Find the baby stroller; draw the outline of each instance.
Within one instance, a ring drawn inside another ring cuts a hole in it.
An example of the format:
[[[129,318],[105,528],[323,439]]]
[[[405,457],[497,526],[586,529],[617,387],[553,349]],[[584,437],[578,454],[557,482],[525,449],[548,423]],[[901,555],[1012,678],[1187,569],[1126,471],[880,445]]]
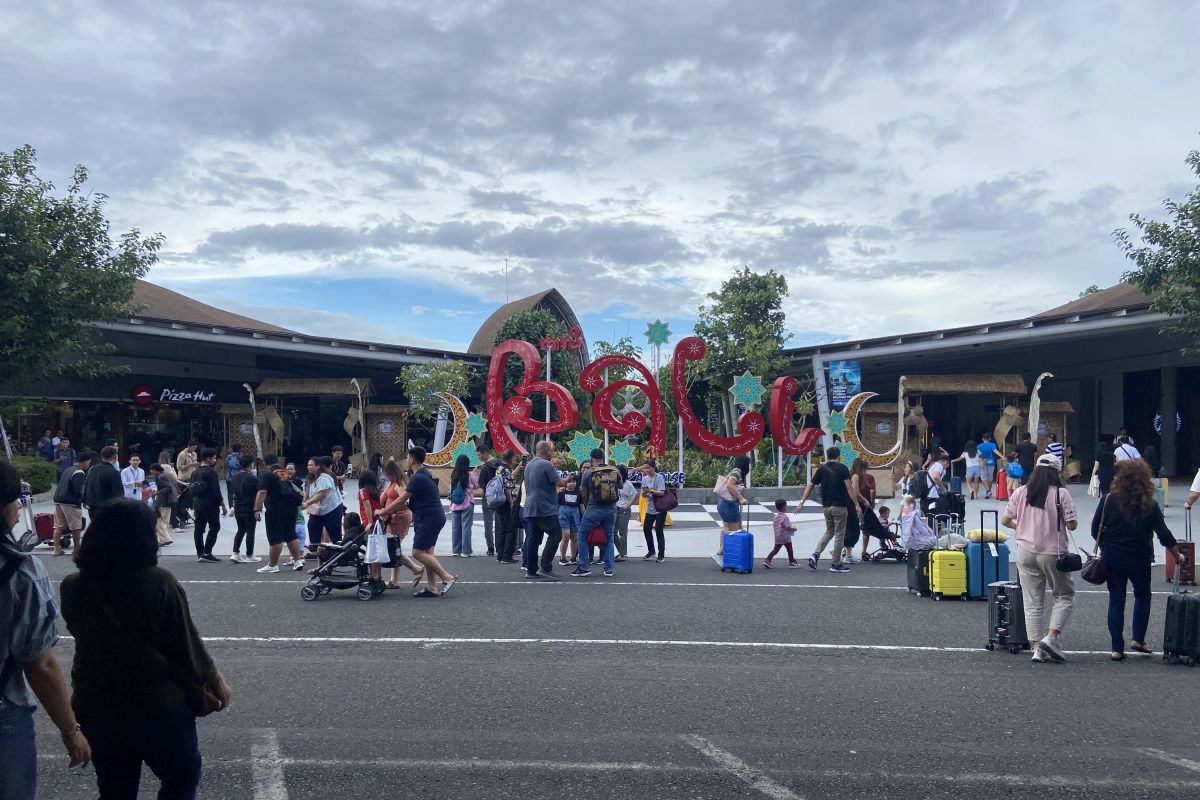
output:
[[[882,563],[889,560],[899,563],[906,562],[907,556],[898,539],[898,523],[893,522],[884,526],[872,508],[863,512],[863,535],[876,538],[880,542],[880,547],[869,555],[867,560],[873,563]]]
[[[327,543],[322,545],[327,557],[317,568],[301,589],[302,600],[311,601],[336,589],[355,589],[358,600],[368,601],[384,592],[386,583],[381,579],[372,579],[369,568],[364,559],[365,542],[367,534],[364,529],[347,532],[340,544]]]

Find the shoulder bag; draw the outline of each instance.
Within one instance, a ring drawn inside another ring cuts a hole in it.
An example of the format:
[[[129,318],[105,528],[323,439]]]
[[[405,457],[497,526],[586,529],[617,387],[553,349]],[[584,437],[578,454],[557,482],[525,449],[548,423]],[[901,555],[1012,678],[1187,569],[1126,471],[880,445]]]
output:
[[[1083,567],[1081,556],[1068,551],[1061,554],[1058,558],[1055,564],[1056,568],[1059,572],[1068,573],[1081,571]],[[1057,529],[1063,531],[1063,516],[1060,491],[1056,486],[1055,489]],[[1067,535],[1070,536],[1069,530]]]
[[[663,495],[653,497],[653,503],[655,510],[659,513],[665,513],[675,509],[678,505],[677,490],[672,487],[666,487]]]
[[[1087,560],[1081,570],[1081,577],[1090,584],[1101,585],[1107,583],[1107,570],[1102,558],[1098,556],[1101,538],[1104,530],[1104,520],[1108,499],[1106,494],[1102,507],[1100,524],[1097,531],[1096,544],[1095,550],[1091,553],[1081,550],[1087,556]]]

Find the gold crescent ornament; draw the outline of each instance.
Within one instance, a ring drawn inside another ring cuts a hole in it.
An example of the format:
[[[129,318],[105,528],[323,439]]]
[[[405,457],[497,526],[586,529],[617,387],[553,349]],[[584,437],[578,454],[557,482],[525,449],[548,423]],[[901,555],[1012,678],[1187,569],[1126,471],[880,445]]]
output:
[[[446,445],[438,451],[427,454],[425,463],[430,466],[444,466],[450,464],[455,457],[455,451],[460,445],[469,441],[465,423],[469,413],[462,401],[457,397],[447,393],[437,393],[451,411],[453,426],[453,432],[452,436]]]
[[[866,448],[858,436],[858,419],[862,406],[870,399],[878,395],[873,392],[861,392],[850,399],[847,403],[842,412],[846,420],[846,428],[840,435],[849,447],[855,451],[870,467],[885,467],[891,465],[900,455],[902,448],[902,444],[900,440],[893,447],[884,453],[876,453]]]

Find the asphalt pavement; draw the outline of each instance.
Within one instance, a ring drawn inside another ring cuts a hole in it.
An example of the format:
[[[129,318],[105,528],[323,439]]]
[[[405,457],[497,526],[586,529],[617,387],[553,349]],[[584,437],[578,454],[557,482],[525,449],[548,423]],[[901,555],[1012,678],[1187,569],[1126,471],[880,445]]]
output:
[[[1107,660],[1106,594],[1087,587],[1064,637],[1067,664],[1032,664],[1027,656],[986,652],[986,603],[922,599],[908,594],[900,565],[859,565],[848,575],[777,568],[740,576],[721,572],[707,558],[620,563],[615,576],[526,582],[518,567],[483,558],[446,560],[463,580],[443,599],[418,599],[398,590],[364,603],[347,590],[304,603],[298,574],[259,575],[251,566],[167,556],[161,562],[184,582],[194,618],[235,694],[230,710],[198,721],[205,765],[200,797],[275,800],[324,797],[659,798],[860,798],[866,793],[903,797],[1040,796],[1193,798],[1200,789],[1200,748],[1195,721],[1200,671],[1137,656],[1115,664]],[[69,772],[54,728],[38,713],[41,797],[94,798],[94,777]],[[1157,579],[1149,642],[1161,645],[1166,584]],[[55,579],[71,569],[70,559],[44,557]],[[65,666],[73,653],[69,637],[57,647]],[[157,782],[147,773],[142,796],[153,797]]]

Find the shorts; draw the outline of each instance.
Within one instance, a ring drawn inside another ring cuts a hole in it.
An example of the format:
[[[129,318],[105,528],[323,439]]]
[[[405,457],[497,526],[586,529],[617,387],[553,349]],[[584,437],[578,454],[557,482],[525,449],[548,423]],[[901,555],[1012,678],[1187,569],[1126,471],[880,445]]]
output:
[[[995,478],[996,468],[996,464],[989,465],[985,464],[981,466],[981,477],[983,481],[989,483],[994,482]]]
[[[342,522],[346,511],[344,505],[340,505],[325,515],[310,515],[307,522],[308,540],[310,546],[320,544],[323,540],[322,532],[328,535],[330,542],[337,543],[341,541],[342,535]]]
[[[581,525],[581,513],[578,507],[570,506],[563,506],[559,508],[558,517],[560,525],[562,531],[569,531],[572,533],[578,533]]]
[[[412,547],[415,550],[432,550],[436,545],[440,533],[445,524],[445,516],[422,517],[418,518],[414,516],[413,528],[414,532]]]
[[[717,503],[717,511],[722,521],[727,524],[740,524],[742,520],[741,507],[736,501],[727,500],[720,498]]]
[[[273,516],[269,513],[265,517],[265,529],[268,545],[281,545],[297,539],[295,529],[294,516],[286,511],[282,516]]]
[[[978,479],[981,475],[981,467],[977,462],[968,464],[965,475],[966,479]]]
[[[55,504],[54,509],[54,527],[56,530],[81,531],[83,522],[82,508],[74,506]]]

